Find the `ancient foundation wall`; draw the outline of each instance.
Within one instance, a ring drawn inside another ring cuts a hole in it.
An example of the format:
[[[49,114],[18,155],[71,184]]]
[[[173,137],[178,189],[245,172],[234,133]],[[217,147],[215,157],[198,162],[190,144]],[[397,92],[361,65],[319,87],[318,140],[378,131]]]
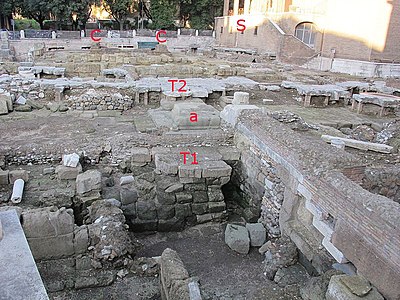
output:
[[[241,149],[254,149],[260,153],[259,159],[269,161],[274,165],[285,189],[283,202],[279,215],[279,225],[284,234],[288,234],[302,252],[318,271],[324,270],[330,263],[329,256],[320,248],[321,244],[337,261],[343,263],[349,261],[355,265],[359,272],[372,282],[387,299],[398,299],[400,294],[396,286],[400,279],[400,255],[397,250],[400,244],[398,232],[400,225],[400,205],[388,198],[368,192],[345,176],[339,171],[343,168],[356,165],[357,161],[352,155],[328,145],[310,136],[300,135],[259,112],[244,113],[237,126],[236,142]]]

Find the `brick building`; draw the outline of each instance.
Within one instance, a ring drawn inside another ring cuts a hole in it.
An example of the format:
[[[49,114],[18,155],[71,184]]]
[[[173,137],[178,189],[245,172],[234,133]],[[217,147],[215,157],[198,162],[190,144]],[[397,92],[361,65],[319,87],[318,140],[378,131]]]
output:
[[[305,62],[315,57],[320,57],[358,60],[383,63],[400,63],[400,0],[225,0],[223,16],[216,18],[216,37],[220,45],[224,47],[247,48],[257,49],[258,53],[274,53],[282,60],[290,62]],[[245,20],[246,30],[238,33],[237,22],[240,18]]]

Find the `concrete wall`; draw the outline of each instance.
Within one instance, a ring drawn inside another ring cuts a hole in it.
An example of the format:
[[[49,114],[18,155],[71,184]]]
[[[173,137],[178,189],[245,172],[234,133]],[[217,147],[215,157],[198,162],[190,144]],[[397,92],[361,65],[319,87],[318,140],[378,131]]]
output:
[[[284,233],[288,234],[315,268],[320,271],[327,267],[330,261],[323,251],[317,250],[321,244],[338,262],[351,261],[362,275],[372,282],[387,299],[398,299],[400,295],[397,284],[400,280],[400,237],[398,233],[400,226],[400,205],[385,197],[372,194],[346,177],[337,170],[358,164],[357,159],[351,154],[344,152],[310,136],[299,134],[265,115],[253,112],[245,115],[237,125],[236,141],[243,147],[253,148],[261,153],[260,160],[264,156],[274,164],[278,175],[285,187],[285,197],[280,212],[280,226]]]

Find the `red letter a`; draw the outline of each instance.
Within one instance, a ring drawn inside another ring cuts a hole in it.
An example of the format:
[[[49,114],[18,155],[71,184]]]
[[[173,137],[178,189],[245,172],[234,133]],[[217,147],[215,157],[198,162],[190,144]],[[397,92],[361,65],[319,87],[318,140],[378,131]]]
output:
[[[198,121],[198,117],[197,113],[193,112],[191,112],[190,115],[190,122],[196,122]]]

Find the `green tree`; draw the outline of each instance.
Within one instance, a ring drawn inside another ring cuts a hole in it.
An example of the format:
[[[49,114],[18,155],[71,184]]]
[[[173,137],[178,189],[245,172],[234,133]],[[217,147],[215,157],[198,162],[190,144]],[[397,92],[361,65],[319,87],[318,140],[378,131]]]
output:
[[[63,21],[66,22],[72,22],[73,26],[73,29],[78,29],[78,25],[83,29],[85,28],[87,21],[91,15],[92,5],[96,4],[100,4],[100,0],[80,0],[76,1],[70,0],[52,0],[51,3],[51,11],[55,18],[57,22]]]
[[[105,8],[108,13],[118,22],[121,31],[122,30],[123,30],[124,23],[126,22],[128,16],[131,14],[133,5],[133,0],[104,0]]]
[[[151,0],[150,5],[150,10],[152,18],[152,23],[150,27],[154,29],[175,29],[175,21],[177,18],[177,11],[178,2],[175,0]]]
[[[12,13],[13,13],[15,8],[15,4],[14,1],[0,0],[0,28],[4,28],[8,27],[9,21],[12,17]]]
[[[223,4],[223,0],[181,0],[180,7],[180,16],[181,24],[185,25],[189,24],[191,28],[202,29],[213,29],[214,25],[214,18],[218,16],[222,15]]]
[[[22,0],[17,3],[19,13],[23,16],[33,19],[39,23],[41,29],[42,27],[43,29],[43,24],[45,20],[49,18],[51,10],[51,8],[52,0],[51,2],[43,0]]]

